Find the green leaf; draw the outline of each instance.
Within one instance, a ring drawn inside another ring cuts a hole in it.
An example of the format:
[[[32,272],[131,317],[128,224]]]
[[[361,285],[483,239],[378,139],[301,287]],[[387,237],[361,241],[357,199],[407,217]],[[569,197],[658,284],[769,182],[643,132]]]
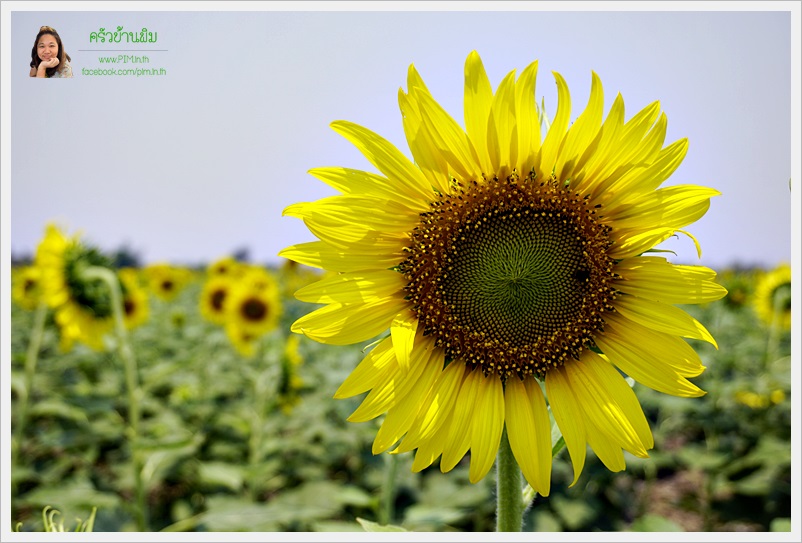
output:
[[[242,489],[244,480],[241,466],[229,464],[224,462],[204,462],[199,465],[199,479],[201,484],[212,487],[217,486],[221,486],[236,492]]]
[[[792,528],[791,522],[791,518],[776,518],[771,521],[770,526],[770,532],[790,532]]]
[[[366,532],[405,532],[408,531],[399,526],[393,525],[380,525],[377,523],[373,522],[357,517],[356,520],[362,527]]]
[[[658,515],[652,514],[647,514],[634,521],[630,527],[630,531],[645,532],[680,532],[684,531],[681,526],[670,520]]]

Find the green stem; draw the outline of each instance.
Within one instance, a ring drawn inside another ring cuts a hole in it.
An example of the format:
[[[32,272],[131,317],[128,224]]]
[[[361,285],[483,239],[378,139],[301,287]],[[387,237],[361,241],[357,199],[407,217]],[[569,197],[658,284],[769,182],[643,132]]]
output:
[[[524,505],[522,497],[522,479],[520,469],[513,455],[505,429],[502,434],[497,460],[497,532],[522,532]]]
[[[385,455],[387,464],[385,472],[386,477],[381,490],[380,503],[378,518],[380,525],[388,525],[392,522],[394,514],[395,490],[396,475],[398,468],[398,455],[394,454]]]
[[[85,269],[82,275],[87,279],[95,279],[103,281],[110,290],[111,305],[118,339],[117,343],[119,355],[123,362],[127,392],[129,423],[129,436],[131,447],[135,486],[135,518],[138,531],[148,531],[148,527],[145,488],[143,477],[143,469],[144,465],[139,442],[139,426],[141,415],[140,401],[142,396],[138,381],[137,363],[127,339],[127,332],[124,321],[122,294],[119,281],[116,274],[108,268],[94,266]]]
[[[24,386],[19,398],[18,418],[12,442],[12,458],[18,465],[22,439],[24,438],[24,430],[27,423],[28,411],[39,352],[41,347],[47,310],[45,302],[39,302],[34,315],[34,319],[24,366]]]

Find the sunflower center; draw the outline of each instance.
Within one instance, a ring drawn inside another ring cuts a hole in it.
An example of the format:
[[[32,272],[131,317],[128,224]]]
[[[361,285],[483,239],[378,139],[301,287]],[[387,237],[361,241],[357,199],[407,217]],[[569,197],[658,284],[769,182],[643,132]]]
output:
[[[515,173],[504,180],[492,179],[463,185],[457,182],[450,194],[442,196],[421,217],[421,222],[410,235],[411,240],[407,258],[399,268],[408,280],[407,290],[426,334],[433,334],[437,344],[445,349],[447,357],[480,367],[485,374],[495,373],[503,379],[514,373],[543,375],[592,343],[593,334],[603,325],[601,314],[612,309],[613,260],[607,255],[609,229],[597,223],[595,209],[588,207],[587,200],[554,179],[538,183],[532,173],[522,183]]]
[[[170,279],[166,279],[161,282],[161,286],[164,291],[170,291],[172,290],[174,286],[174,282]]]
[[[90,311],[98,318],[105,318],[111,316],[112,312],[110,295],[107,285],[100,280],[86,280],[81,273],[88,267],[111,267],[111,261],[96,249],[78,244],[73,244],[64,251],[64,279],[72,300],[80,306]]]
[[[215,291],[211,294],[210,301],[211,305],[217,312],[222,311],[223,307],[223,303],[226,296],[226,292],[223,288]]]
[[[494,209],[483,216],[481,221],[474,225],[467,225],[462,235],[452,245],[452,269],[442,274],[443,302],[458,323],[482,335],[513,345],[526,345],[572,322],[581,311],[582,303],[589,287],[587,263],[573,225],[566,223],[558,216],[545,215],[533,207],[501,212]]]
[[[125,315],[130,316],[134,314],[137,308],[136,303],[132,300],[127,298],[123,302],[123,307]]]
[[[31,293],[36,285],[36,281],[35,281],[31,279],[26,279],[24,283],[23,288],[24,292],[27,294]]]
[[[268,310],[266,305],[262,300],[251,298],[243,303],[241,307],[242,309],[242,314],[245,319],[256,322],[263,320],[266,315]]]

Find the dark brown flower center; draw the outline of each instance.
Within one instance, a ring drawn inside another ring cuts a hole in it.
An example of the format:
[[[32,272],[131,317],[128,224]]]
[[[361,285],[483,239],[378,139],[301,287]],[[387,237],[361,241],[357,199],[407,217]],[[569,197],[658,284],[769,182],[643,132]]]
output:
[[[226,289],[219,289],[211,293],[210,300],[211,305],[214,310],[219,312],[223,310],[223,305],[226,295]]]
[[[573,193],[555,179],[537,183],[531,174],[523,182],[514,174],[506,179],[456,184],[450,194],[439,197],[421,217],[421,223],[413,230],[407,259],[399,266],[408,281],[407,290],[426,334],[434,334],[437,344],[445,349],[447,357],[480,367],[485,374],[495,373],[504,380],[511,374],[533,374],[541,376],[591,344],[593,333],[601,328],[603,311],[612,310],[613,261],[607,254],[609,229],[597,223],[596,212],[579,193]]]
[[[267,306],[262,300],[254,298],[249,298],[242,303],[241,308],[243,317],[247,320],[257,322],[264,320],[268,312]]]

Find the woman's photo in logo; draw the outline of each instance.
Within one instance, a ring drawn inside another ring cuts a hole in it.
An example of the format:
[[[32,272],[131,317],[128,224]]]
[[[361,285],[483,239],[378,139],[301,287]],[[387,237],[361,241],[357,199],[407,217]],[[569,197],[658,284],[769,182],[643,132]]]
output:
[[[56,30],[49,26],[42,26],[37,34],[32,51],[30,67],[30,77],[45,78],[69,78],[73,77],[72,69],[70,63],[71,58],[65,51],[60,37]]]

